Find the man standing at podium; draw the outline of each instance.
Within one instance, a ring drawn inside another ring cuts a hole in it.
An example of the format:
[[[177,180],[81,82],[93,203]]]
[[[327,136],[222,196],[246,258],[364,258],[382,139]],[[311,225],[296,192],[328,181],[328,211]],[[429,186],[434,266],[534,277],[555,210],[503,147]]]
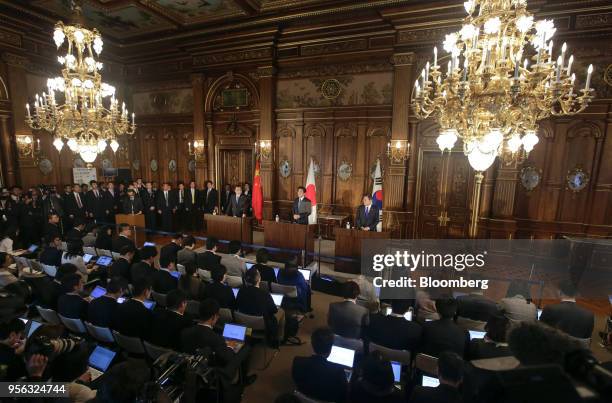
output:
[[[128,191],[128,196],[123,202],[123,212],[126,214],[141,214],[143,210],[143,204],[141,198],[136,196],[135,190],[130,188]]]
[[[370,195],[367,194],[363,196],[362,205],[358,207],[356,216],[355,225],[356,228],[361,230],[368,231],[376,231],[376,227],[378,223],[379,219],[379,211],[378,207],[372,204],[372,200]]]
[[[293,215],[293,222],[299,224],[308,224],[308,218],[312,210],[312,206],[311,201],[307,198],[305,196],[306,189],[302,186],[300,186],[297,193],[298,197],[294,200],[293,205],[292,211]]]
[[[233,195],[231,195],[226,211],[226,215],[236,217],[246,217],[247,205],[247,199],[242,193],[242,188],[239,184],[235,187],[235,191]]]

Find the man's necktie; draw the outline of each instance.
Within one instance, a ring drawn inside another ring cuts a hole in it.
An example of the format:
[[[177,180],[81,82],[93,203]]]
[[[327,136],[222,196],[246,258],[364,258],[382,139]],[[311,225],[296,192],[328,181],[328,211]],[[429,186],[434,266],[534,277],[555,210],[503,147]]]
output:
[[[365,213],[366,217],[368,215],[369,211],[369,206],[366,206]]]
[[[164,193],[166,207],[168,207],[168,194],[166,190]]]
[[[83,207],[80,197],[78,193],[75,193],[75,195],[77,203],[78,208],[82,208]]]
[[[193,189],[191,190],[192,200],[192,205],[196,204],[195,203],[195,190]]]

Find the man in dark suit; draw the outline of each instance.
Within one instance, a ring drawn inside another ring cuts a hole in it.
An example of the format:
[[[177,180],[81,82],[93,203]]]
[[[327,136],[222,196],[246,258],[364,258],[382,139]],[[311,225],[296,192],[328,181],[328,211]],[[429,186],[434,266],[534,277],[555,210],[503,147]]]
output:
[[[379,221],[379,211],[378,207],[372,204],[371,195],[364,195],[362,200],[363,204],[358,207],[356,216],[355,225],[356,228],[367,231],[376,231],[376,227]]]
[[[55,186],[51,186],[48,192],[44,194],[42,199],[43,213],[43,217],[48,217],[52,213],[56,213],[60,219],[64,216],[63,199],[58,195]]]
[[[305,195],[306,189],[302,186],[300,186],[297,193],[298,197],[294,200],[292,208],[292,222],[300,224],[308,224],[308,218],[310,215],[312,210],[312,206],[311,202]]]
[[[252,216],[252,193],[250,183],[246,182],[245,182],[243,186],[243,194],[247,199],[246,207],[247,205],[246,213],[248,217]]]
[[[110,266],[108,270],[109,274],[109,278],[118,277],[129,283],[131,279],[130,271],[132,263],[136,250],[130,245],[126,245],[121,248],[120,257]]]
[[[204,192],[204,212],[210,214],[217,208],[218,204],[218,193],[213,184],[209,179],[206,183],[206,188]]]
[[[39,257],[40,263],[51,266],[59,267],[61,264],[61,259],[63,251],[61,250],[62,244],[61,238],[57,235],[52,235],[47,238],[47,245],[42,252]]]
[[[462,295],[457,297],[457,310],[458,320],[465,318],[475,321],[484,322],[486,323],[491,317],[497,315],[499,312],[499,308],[496,302],[484,296],[482,291],[474,291],[467,295]],[[472,276],[471,279],[476,280],[476,276]]]
[[[58,267],[55,278],[51,280],[48,276],[40,277],[36,277],[32,279],[34,293],[39,296],[43,306],[52,309],[57,310],[58,298],[65,293],[64,289],[62,286],[61,281],[64,276],[77,273],[78,269],[74,264],[66,263]]]
[[[187,303],[187,295],[181,290],[176,289],[169,292],[166,299],[168,306],[164,309],[159,309],[154,312],[151,330],[151,334],[149,339],[151,343],[162,347],[169,348],[176,351],[180,351],[181,333],[185,329],[193,325],[192,321],[184,316],[185,310]]]
[[[576,304],[577,289],[570,280],[566,280],[560,283],[559,289],[560,303],[545,306],[539,320],[562,331],[571,336],[582,339],[586,339],[591,337],[594,326],[594,316],[592,312]]]
[[[62,287],[65,293],[58,298],[57,310],[58,314],[68,318],[77,319],[83,319],[87,318],[88,302],[79,295],[83,287],[83,282],[81,276],[75,273],[73,274],[69,274],[63,277],[61,281]]]
[[[242,193],[242,186],[236,186],[234,194],[230,197],[226,211],[226,215],[236,217],[246,217],[247,207],[247,199]]]
[[[52,212],[47,215],[47,222],[45,226],[44,233],[44,238],[50,238],[58,236],[62,239],[62,232],[60,226],[60,218],[58,214]]]
[[[119,278],[112,278],[106,286],[107,293],[91,301],[88,308],[87,317],[88,322],[96,326],[105,327],[110,327],[118,305],[117,300],[123,293],[123,280]]]
[[[172,190],[170,184],[166,182],[163,185],[163,189],[158,193],[157,198],[157,210],[161,217],[161,229],[167,232],[171,232],[173,227],[173,222],[174,214],[177,208],[177,202],[175,193]]]
[[[152,189],[152,184],[149,180],[145,185],[144,189],[140,191],[140,196],[143,203],[143,207],[145,214],[145,224],[147,229],[152,230],[156,229],[157,213],[157,197],[156,192]]]
[[[410,321],[405,319],[405,313],[409,311],[410,301],[405,299],[395,299],[391,301],[392,309],[392,313],[386,316],[381,313],[370,315],[369,323],[367,334],[370,341],[388,348],[399,350],[416,351],[420,344],[422,329],[420,325],[411,319]]]
[[[427,322],[423,325],[423,331],[422,344],[420,351],[431,356],[438,357],[442,351],[453,351],[461,357],[465,357],[468,350],[469,342],[469,335],[468,331],[458,326],[454,321],[457,310],[457,301],[451,298],[436,300],[436,310],[440,316],[439,320]]]
[[[107,209],[107,205],[104,200],[104,195],[102,190],[98,188],[98,183],[93,179],[90,183],[90,189],[85,196],[85,202],[87,214],[88,218],[93,219],[97,222],[105,222],[105,221],[110,213]]]
[[[141,261],[132,265],[130,269],[130,276],[133,283],[139,279],[146,278],[152,285],[153,277],[157,270],[154,266],[154,260],[157,255],[157,249],[153,246],[144,246],[140,251],[140,255]]]
[[[151,289],[151,283],[145,278],[137,278],[133,283],[133,298],[125,301],[116,308],[116,312],[111,323],[111,328],[126,336],[139,337],[146,340],[150,335],[153,315],[151,311],[144,306],[144,301],[150,299]]]
[[[224,187],[224,189],[222,193],[221,191],[220,203],[221,211],[222,213],[226,213],[229,202],[230,199],[233,194],[231,190],[231,185],[227,184]]]
[[[160,263],[160,269],[156,271],[153,275],[153,290],[158,293],[163,294],[167,294],[171,291],[177,289],[178,285],[178,279],[172,275],[176,272],[176,261],[170,256],[165,256],[167,257],[160,256],[159,265]]]
[[[197,253],[193,250],[195,245],[195,241],[194,237],[189,235],[182,239],[182,244],[183,248],[178,251],[176,259],[178,264],[185,266],[190,265],[196,265]],[[162,249],[162,255],[163,253],[163,247]]]
[[[328,328],[318,328],[312,333],[311,340],[314,355],[307,357],[295,357],[293,361],[292,370],[292,377],[298,391],[311,398],[324,401],[341,403],[347,401],[347,394],[348,386],[346,377],[343,367],[337,364],[327,361],[327,357],[330,355],[332,346],[334,341],[334,333]]]
[[[85,201],[81,192],[81,188],[79,184],[74,184],[72,188],[72,192],[66,195],[64,205],[65,218],[66,222],[65,228],[71,228],[75,219],[79,218],[84,220],[86,216],[86,212]]]
[[[171,237],[171,242],[163,246],[160,250],[160,259],[170,259],[175,262],[177,261],[178,252],[182,249],[182,235],[178,233],[174,233]]]
[[[126,214],[140,214],[143,212],[144,208],[141,198],[136,196],[136,191],[133,189],[128,189],[128,197],[123,200],[123,212]]]
[[[221,256],[216,253],[218,246],[218,240],[214,237],[207,237],[205,251],[197,254],[196,263],[197,267],[202,269],[209,270],[220,265],[221,260]]]
[[[84,218],[76,217],[73,222],[73,228],[66,232],[65,239],[67,243],[76,242],[82,242],[82,238],[86,235],[84,230],[86,225]]]
[[[410,403],[458,403],[463,401],[459,388],[463,380],[463,373],[464,363],[460,356],[452,352],[444,352],[440,354],[438,361],[438,376],[440,384],[436,387],[424,387],[420,385],[416,385],[413,390],[408,401]]]
[[[129,246],[136,250],[135,242],[129,237],[132,235],[132,230],[130,225],[126,223],[121,223],[118,230],[119,232],[117,237],[112,243],[112,252],[120,253],[124,246]]]
[[[256,268],[260,273],[262,281],[269,283],[276,283],[277,281],[276,275],[275,271],[273,267],[267,265],[269,258],[269,251],[265,248],[259,248],[256,253],[256,264],[251,268]]]
[[[185,229],[190,230],[198,230],[202,228],[202,214],[203,210],[202,205],[203,204],[201,191],[197,189],[195,181],[191,181],[189,184],[189,189],[186,190],[185,195],[185,205],[184,203],[186,222]]]
[[[184,183],[180,180],[177,185],[177,189],[175,191],[175,199],[177,203],[176,205],[175,220],[175,226],[177,230],[181,230],[185,227],[186,215],[185,206],[186,192]]]
[[[232,288],[225,284],[226,274],[226,269],[222,266],[215,266],[211,271],[212,283],[207,284],[204,289],[204,298],[211,298],[217,301],[221,308],[226,308],[234,311],[236,303]]]
[[[354,281],[349,281],[345,283],[343,293],[344,301],[329,304],[329,309],[327,322],[332,331],[337,334],[344,337],[358,339],[362,337],[363,333],[369,322],[369,312],[367,308],[356,304],[357,297],[360,293],[360,288]]]
[[[109,181],[103,195],[104,198],[105,210],[109,212],[107,215],[106,220],[107,222],[111,223],[115,222],[115,215],[119,212],[120,202],[120,198],[118,190],[115,187],[115,182]]]

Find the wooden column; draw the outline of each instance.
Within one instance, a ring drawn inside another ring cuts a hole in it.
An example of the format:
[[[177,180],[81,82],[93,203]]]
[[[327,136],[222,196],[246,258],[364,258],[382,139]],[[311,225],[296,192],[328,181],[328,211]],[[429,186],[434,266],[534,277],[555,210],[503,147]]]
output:
[[[274,66],[263,66],[258,68],[260,101],[259,99],[260,121],[257,141],[264,140],[269,140],[272,144],[272,149],[269,156],[262,156],[261,161],[261,180],[263,189],[264,203],[264,208],[263,213],[264,219],[271,220],[276,209],[274,205],[273,198],[276,193],[275,185],[277,181],[275,177],[276,171],[274,168],[274,152],[276,145],[274,141],[275,125],[275,109],[276,87],[276,70]]]
[[[205,90],[206,81],[204,75],[200,73],[191,75],[193,91],[193,140],[205,144],[205,150],[207,150],[207,143],[205,126],[204,105]],[[206,180],[214,178],[210,177],[207,177],[207,168],[210,162],[206,156],[206,151],[204,151],[204,155],[196,155],[195,159],[196,163],[195,174],[195,180],[198,186],[202,188]],[[219,188],[219,183],[215,185]]]
[[[1,112],[0,119],[0,145],[2,153],[1,155],[2,159],[2,179],[1,177],[2,186],[9,187],[18,184],[18,171],[17,160],[15,156],[15,137],[11,130],[10,123],[10,115]]]

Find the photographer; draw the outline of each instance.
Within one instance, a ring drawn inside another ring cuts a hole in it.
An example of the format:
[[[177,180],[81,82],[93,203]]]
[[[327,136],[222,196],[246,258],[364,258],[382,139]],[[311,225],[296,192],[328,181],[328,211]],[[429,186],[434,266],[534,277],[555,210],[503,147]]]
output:
[[[22,356],[25,345],[24,335],[25,325],[20,319],[15,318],[6,322],[0,323],[0,380],[14,380],[25,375],[25,367],[23,363]]]

